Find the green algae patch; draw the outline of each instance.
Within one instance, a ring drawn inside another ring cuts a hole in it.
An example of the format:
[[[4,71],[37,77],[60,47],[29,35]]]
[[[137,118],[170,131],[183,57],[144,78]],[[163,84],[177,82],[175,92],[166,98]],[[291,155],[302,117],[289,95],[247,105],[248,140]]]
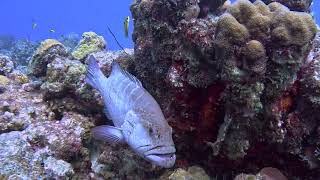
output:
[[[76,58],[77,59],[84,59],[88,54],[104,50],[106,46],[106,43],[103,37],[102,36],[98,36],[95,32],[85,32],[84,34],[83,32],[82,38],[79,43],[76,47],[74,51],[72,52],[72,56]]]

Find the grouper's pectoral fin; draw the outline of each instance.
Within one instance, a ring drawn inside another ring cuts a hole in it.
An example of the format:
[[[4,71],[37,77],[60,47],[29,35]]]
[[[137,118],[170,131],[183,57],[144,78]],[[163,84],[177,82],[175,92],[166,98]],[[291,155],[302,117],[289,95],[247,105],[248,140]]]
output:
[[[91,131],[92,134],[95,139],[104,141],[108,143],[113,144],[123,143],[124,141],[124,137],[121,129],[118,128],[113,126],[105,125],[101,125],[103,126],[98,126],[93,128]]]

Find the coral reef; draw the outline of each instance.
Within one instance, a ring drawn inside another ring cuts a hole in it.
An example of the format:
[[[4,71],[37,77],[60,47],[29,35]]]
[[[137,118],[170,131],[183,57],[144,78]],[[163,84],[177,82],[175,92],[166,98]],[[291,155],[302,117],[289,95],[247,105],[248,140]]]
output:
[[[1,168],[0,171],[1,176],[7,177],[9,179],[16,179],[37,178],[43,178],[43,174],[44,172],[41,163],[42,158],[41,154],[35,154],[35,152],[27,141],[22,135],[20,131],[13,131],[9,133],[0,134],[0,164]]]
[[[238,175],[233,179],[235,180],[257,180],[261,179],[272,180],[287,180],[287,179],[278,169],[270,167],[266,167],[266,168],[261,169],[257,175],[247,174],[243,174],[243,173]]]
[[[307,60],[307,64],[300,70],[298,86],[299,93],[296,93],[295,99],[298,103],[295,105],[297,106],[287,117],[286,126],[288,135],[285,139],[285,143],[287,150],[299,155],[309,168],[314,169],[319,167],[319,159],[317,159],[317,149],[319,148],[320,142],[319,136],[320,118],[316,115],[319,113],[320,103],[320,94],[319,90],[320,86],[319,80],[320,64],[320,57],[319,53],[320,47],[320,33],[318,32],[313,44],[313,50],[309,54]],[[309,137],[306,139],[302,137]]]
[[[83,32],[82,38],[72,53],[72,56],[80,60],[84,59],[88,54],[100,51],[103,51],[106,47],[106,43],[103,37],[102,36],[98,36],[96,33],[92,32],[85,32],[84,34]]]
[[[89,154],[84,146],[90,139],[90,130],[93,126],[92,119],[73,112],[64,112],[61,119],[53,112],[48,108],[47,103],[43,101],[38,82],[31,82],[27,83],[38,87],[31,88],[27,91],[20,87],[24,86],[14,79],[8,78],[6,88],[2,93],[0,100],[1,107],[0,112],[0,140],[1,138],[0,149],[1,154],[0,157],[0,175],[10,178],[20,178],[24,179],[35,178],[60,178],[71,177],[76,172],[80,173],[87,170],[90,166]],[[81,163],[74,160],[78,159]]]
[[[24,179],[29,178],[63,178],[70,177],[74,174],[75,168],[87,168],[90,164],[88,155],[81,152],[87,150],[82,146],[81,139],[86,137],[89,130],[93,125],[90,121],[90,119],[69,113],[59,122],[52,121],[40,122],[32,125],[22,131],[13,131],[6,133],[2,133],[0,136],[1,141],[0,146],[0,152],[2,152],[0,156],[0,165],[1,167],[0,174],[12,178],[20,178]],[[73,161],[76,156],[82,164],[77,166]]]
[[[7,55],[11,57],[14,62],[16,62],[17,65],[26,66],[30,60],[33,54],[38,46],[38,43],[36,42],[32,42],[26,39],[20,39],[16,41],[15,42],[15,43],[11,49],[9,49],[9,53]]]
[[[68,160],[74,154],[82,149],[81,138],[79,137],[80,133],[78,133],[73,129],[67,128],[61,121],[57,122],[53,121],[48,122],[41,122],[30,125],[24,132],[26,136],[29,143],[33,146],[46,149],[49,153],[54,154],[57,158],[62,159]]]
[[[43,41],[37,49],[30,60],[28,68],[29,68],[29,73],[35,76],[41,76],[45,75],[47,67],[47,63],[48,64],[53,61],[54,58],[58,56],[66,56],[67,54],[65,48],[61,43],[56,40],[52,39],[48,39],[44,41]]]
[[[305,57],[310,49],[310,41],[315,37],[316,27],[310,15],[289,11],[284,7],[276,3],[272,3],[267,6],[260,1],[256,1],[253,5],[247,1],[238,1],[228,9],[226,14],[221,16],[217,22],[216,39],[215,41],[216,49],[220,52],[215,56],[222,61],[218,62],[222,68],[221,76],[224,81],[231,82],[226,91],[225,101],[228,103],[225,106],[227,119],[224,121],[235,121],[228,127],[232,130],[229,135],[231,139],[225,139],[229,153],[229,157],[234,156],[231,158],[243,157],[250,144],[249,136],[248,132],[233,130],[232,129],[245,129],[251,127],[256,127],[249,133],[259,133],[266,120],[270,125],[273,134],[268,136],[274,141],[279,142],[283,140],[281,129],[277,127],[281,122],[284,113],[282,109],[275,110],[278,103],[278,99],[283,96],[283,92],[290,88],[296,79],[298,71],[302,66]],[[297,19],[293,24],[292,19]],[[271,44],[277,44],[277,46],[271,46]]]
[[[320,174],[320,89],[320,34],[310,14],[291,10],[307,11],[308,1],[298,1],[307,6],[301,7],[297,1],[281,1],[281,3],[293,3],[288,8],[277,2],[269,2],[241,0],[226,6],[227,1],[188,0],[178,1],[173,0],[143,1],[136,0],[131,7],[135,27],[133,35],[135,50],[107,51],[104,39],[93,32],[86,32],[72,53],[76,38],[71,36],[59,41],[52,39],[44,40],[33,53],[28,68],[28,75],[21,64],[28,61],[27,54],[31,53],[25,49],[10,51],[0,58],[0,178],[19,179],[171,179],[259,179],[263,177],[271,179],[317,179]],[[152,165],[138,156],[124,144],[110,145],[103,142],[93,141],[90,130],[95,125],[110,124],[103,112],[103,103],[100,94],[84,83],[88,55],[93,55],[106,76],[110,74],[112,61],[116,60],[125,69],[140,79],[143,85],[155,98],[161,107],[167,120],[172,127],[177,151],[176,165],[171,169],[162,169]],[[31,45],[26,42],[24,47]]]
[[[14,68],[14,64],[10,57],[4,55],[0,55],[0,74],[2,75],[6,75],[12,72]]]
[[[296,11],[306,12],[310,12],[310,7],[312,3],[312,0],[262,0],[267,4],[274,2],[278,2],[286,6],[291,10]]]
[[[0,51],[7,51],[13,47],[15,43],[16,39],[13,35],[3,34],[4,35],[0,35]],[[0,52],[3,53],[5,52]]]
[[[169,173],[165,174],[158,179],[162,180],[160,179],[166,180],[164,179],[175,180],[182,180],[186,179],[195,180],[210,180],[210,178],[203,169],[197,166],[192,166],[185,170],[181,168],[176,169],[175,171],[170,174]]]
[[[10,35],[0,35],[0,54],[10,57],[15,63],[18,67],[19,65],[26,66],[37,46],[37,42],[32,42],[26,39],[16,39],[14,36]]]
[[[44,171],[47,173],[49,177],[71,177],[73,174],[74,176],[74,171],[71,165],[71,164],[68,163],[62,160],[58,160],[52,157],[48,157],[45,161],[44,159]]]
[[[302,74],[307,75],[308,71],[302,70],[311,65],[307,61],[307,56],[312,48],[313,40],[317,31],[316,26],[311,16],[306,13],[291,11],[280,3],[274,2],[267,5],[260,1],[250,2],[246,0],[240,0],[229,6],[224,14],[217,19],[210,13],[201,14],[203,4],[190,1],[179,1],[174,5],[160,1],[136,1],[131,7],[135,23],[135,30],[133,34],[135,50],[136,74],[144,85],[159,102],[170,124],[174,128],[175,140],[180,157],[176,157],[178,166],[201,161],[206,166],[223,174],[227,166],[229,171],[237,171],[242,168],[248,169],[246,162],[252,160],[256,162],[272,163],[283,170],[290,172],[290,177],[303,176],[289,164],[285,165],[267,156],[263,159],[251,159],[266,152],[272,152],[285,161],[290,156],[294,156],[293,164],[300,161],[300,157],[305,145],[298,142],[305,142],[307,136],[312,134],[303,132],[307,129],[311,132],[315,131],[319,125],[304,126],[294,114],[304,114],[300,111],[294,113],[304,103],[296,98],[302,94],[299,83]],[[305,123],[315,122],[312,117],[304,117]],[[194,13],[197,6],[200,7],[200,19],[198,13]],[[312,171],[310,177],[316,177],[317,171]],[[210,150],[206,144],[212,148],[213,156],[209,154]],[[194,10],[187,16],[182,16],[190,10]],[[225,167],[219,167],[218,163],[224,163]],[[195,151],[199,156],[193,158]],[[303,110],[307,115],[309,110]],[[313,86],[318,83],[312,81]],[[237,162],[236,166],[231,162]],[[315,144],[311,146],[314,150]],[[300,171],[309,171],[306,169]]]
[[[45,82],[41,85],[41,89],[43,93],[45,99],[49,102],[49,106],[51,110],[61,115],[65,110],[76,111],[80,113],[98,113],[102,115],[103,104],[102,100],[97,92],[92,90],[89,86],[85,85],[84,79],[86,70],[86,65],[78,60],[73,60],[63,57],[56,57],[52,62],[47,65],[47,69],[45,78]],[[101,67],[105,74],[108,75],[111,69],[111,63],[113,59],[123,59],[120,63],[125,68],[130,69],[130,58],[126,59],[127,55],[121,52],[109,52],[101,51],[101,52],[92,53],[97,59],[101,65]],[[97,106],[92,106],[93,103]]]
[[[39,92],[37,93],[24,91],[21,87],[22,85],[13,78],[8,78],[4,76],[0,76],[6,81],[6,84],[3,89],[5,89],[1,92],[0,105],[1,109],[0,110],[0,133],[8,132],[15,130],[22,130],[33,123],[37,122],[41,122],[49,119],[49,120],[54,118],[54,113],[49,111],[47,107],[42,101],[42,96]]]

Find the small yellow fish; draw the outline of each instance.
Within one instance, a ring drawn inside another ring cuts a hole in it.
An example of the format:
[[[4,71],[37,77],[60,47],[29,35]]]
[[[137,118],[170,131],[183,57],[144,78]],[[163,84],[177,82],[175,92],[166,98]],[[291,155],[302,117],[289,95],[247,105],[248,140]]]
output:
[[[37,23],[32,23],[32,28],[33,30],[37,28]]]
[[[126,37],[128,37],[128,33],[129,23],[130,19],[129,16],[127,16],[124,22],[125,38]]]
[[[50,29],[50,32],[53,33],[56,31],[54,29]]]

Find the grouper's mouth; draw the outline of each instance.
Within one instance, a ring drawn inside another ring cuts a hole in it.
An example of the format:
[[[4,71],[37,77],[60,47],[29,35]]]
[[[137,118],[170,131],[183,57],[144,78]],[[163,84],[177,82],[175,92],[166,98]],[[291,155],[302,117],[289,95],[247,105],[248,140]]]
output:
[[[165,154],[150,154],[146,156],[156,156],[160,158],[168,158],[169,159],[174,157],[176,155],[173,153],[169,153]]]
[[[151,154],[146,156],[146,159],[150,161],[154,164],[165,168],[170,168],[175,165],[176,155],[173,153],[169,153],[167,154]]]
[[[175,151],[176,153],[174,146],[158,146],[150,149],[144,153],[145,158],[155,164],[162,167],[169,168],[173,166],[175,162],[176,158]]]
[[[161,155],[165,156],[167,155],[174,154],[176,151],[175,147],[172,145],[168,145],[170,146],[156,146],[148,148],[146,148],[143,154],[146,156],[151,155]]]

